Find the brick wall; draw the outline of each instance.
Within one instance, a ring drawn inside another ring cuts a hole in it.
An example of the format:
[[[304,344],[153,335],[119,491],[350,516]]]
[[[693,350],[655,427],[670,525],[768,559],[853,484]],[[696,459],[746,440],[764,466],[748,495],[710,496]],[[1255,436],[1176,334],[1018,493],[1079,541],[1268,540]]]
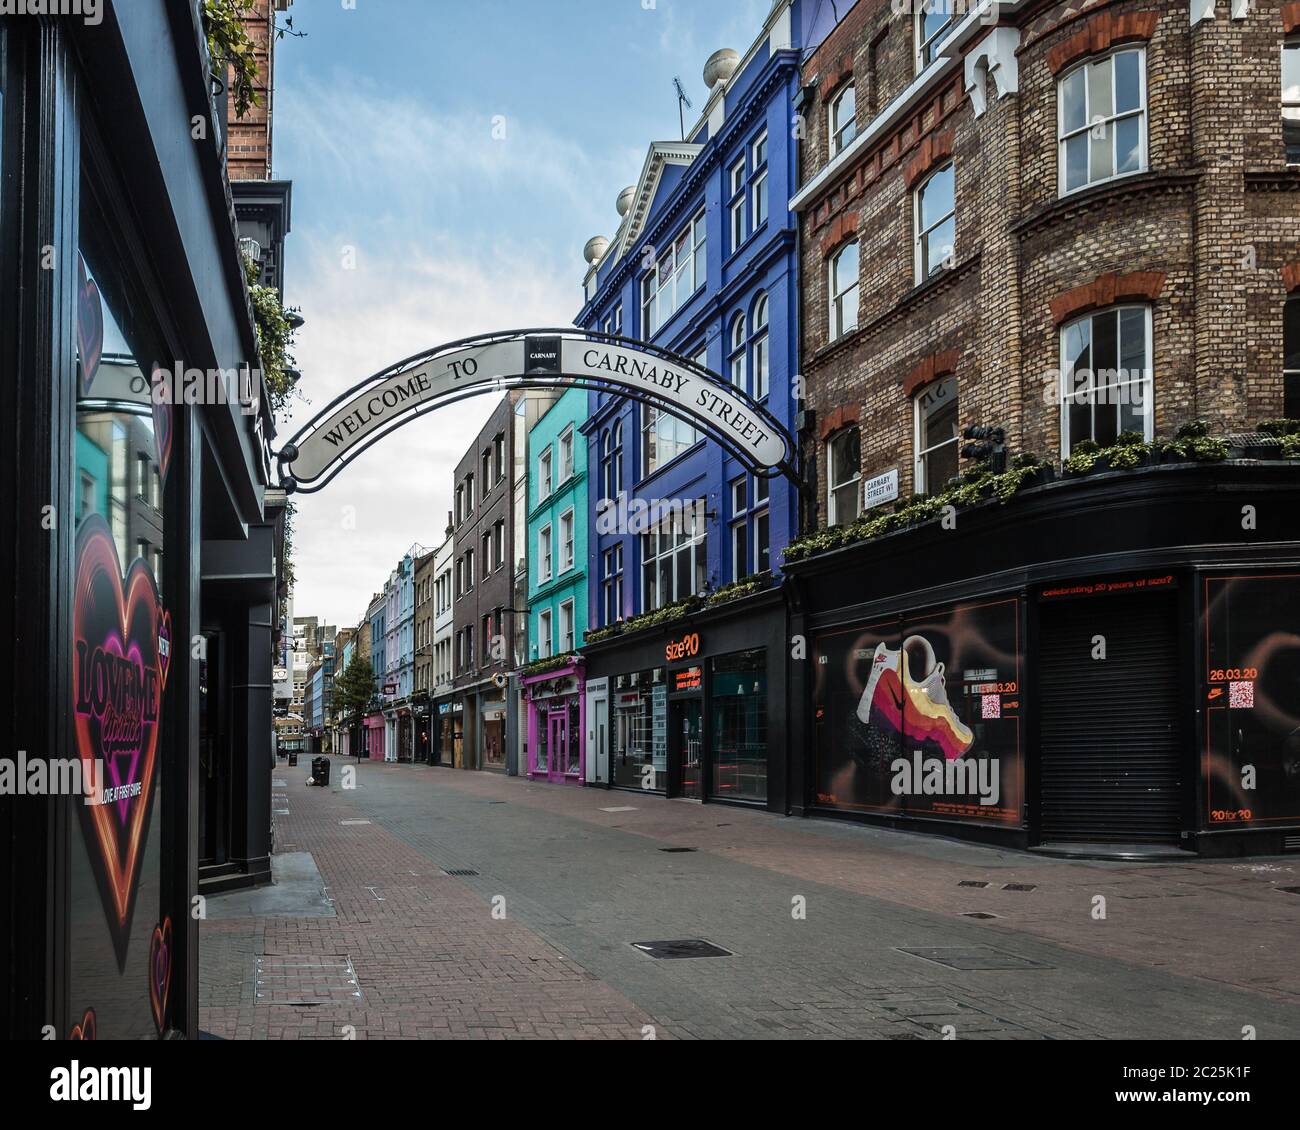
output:
[[[803,376],[818,426],[800,440],[819,465],[819,525],[826,522],[825,442],[837,427],[859,426],[864,478],[898,467],[902,494],[913,491],[913,394],[950,370],[958,376],[961,424],[998,423],[1007,429],[1013,449],[1056,458],[1060,450],[1059,408],[1050,380],[1059,368],[1061,322],[1109,299],[1151,307],[1155,435],[1164,437],[1188,419],[1206,417],[1216,429],[1239,430],[1282,412],[1282,318],[1286,265],[1300,260],[1300,172],[1284,164],[1279,105],[1281,48],[1288,4],[1253,3],[1246,21],[1233,21],[1221,2],[1215,19],[1190,27],[1186,1],[1096,0],[1092,3],[1041,5],[1002,22],[1018,29],[1018,91],[1001,99],[989,78],[985,112],[977,118],[959,62],[819,189],[802,207]],[[1061,196],[1058,189],[1057,84],[1073,67],[1123,45],[1145,48],[1148,169]],[[858,0],[831,37],[806,62],[803,81],[818,80],[802,154],[801,183],[806,184],[826,166],[828,101],[851,75],[858,91],[858,131],[914,79],[910,18],[875,0]],[[951,153],[956,179],[956,247],[947,269],[918,286],[914,283],[913,188]],[[828,257],[856,233],[861,251],[858,330],[835,342],[828,341]],[[962,50],[970,53],[990,29],[982,29]]]

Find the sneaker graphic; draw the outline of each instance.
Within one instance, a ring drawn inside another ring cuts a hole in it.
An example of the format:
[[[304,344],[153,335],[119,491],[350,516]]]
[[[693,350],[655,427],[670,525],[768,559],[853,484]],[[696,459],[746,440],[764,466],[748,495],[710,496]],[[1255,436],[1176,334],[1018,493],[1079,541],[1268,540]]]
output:
[[[899,650],[891,650],[882,642],[876,649],[868,682],[857,709],[858,721],[887,727],[900,734],[904,731],[904,700],[909,706],[906,737],[921,744],[930,743],[938,747],[946,760],[954,760],[970,749],[974,739],[972,731],[960,721],[948,702],[943,664],[937,662],[932,646],[923,636],[915,635],[906,638]],[[913,676],[913,668],[919,666],[920,679]]]

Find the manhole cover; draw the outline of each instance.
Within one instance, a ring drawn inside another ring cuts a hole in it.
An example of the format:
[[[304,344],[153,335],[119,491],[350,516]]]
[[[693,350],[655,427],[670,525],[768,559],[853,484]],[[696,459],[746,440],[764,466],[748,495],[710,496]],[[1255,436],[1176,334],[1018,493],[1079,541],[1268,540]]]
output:
[[[998,915],[987,912],[963,912],[962,916],[969,917],[975,919],[994,919],[999,917]]]
[[[986,946],[942,947],[899,950],[904,953],[953,969],[963,971],[1008,969],[1053,968],[1046,964]]]
[[[657,959],[717,957],[732,956],[731,952],[702,939],[684,939],[631,943],[634,947]]]
[[[362,996],[354,968],[348,955],[302,954],[258,955],[256,963],[256,999],[259,1004],[315,1005],[337,1003],[356,1003]]]
[[[1036,889],[1036,884],[1027,884],[1012,883],[1003,885],[1002,889],[1008,891],[1016,891],[1027,892]]]
[[[444,869],[443,873],[448,876],[461,877],[476,877],[480,875],[478,871],[471,869]]]
[[[690,847],[662,847],[657,850],[667,853],[683,853],[696,852],[697,849]]]
[[[959,887],[987,888],[990,884],[986,881],[981,881],[965,880],[958,883]]]

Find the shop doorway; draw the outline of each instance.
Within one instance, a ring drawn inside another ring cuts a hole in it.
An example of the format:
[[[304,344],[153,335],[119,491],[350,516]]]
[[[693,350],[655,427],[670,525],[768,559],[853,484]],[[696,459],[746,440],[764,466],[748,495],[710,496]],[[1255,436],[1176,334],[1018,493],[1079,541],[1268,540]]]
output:
[[[1043,842],[1176,843],[1180,837],[1184,807],[1184,778],[1179,713],[1176,593],[1090,597],[1040,605],[1040,835]]]
[[[609,782],[608,706],[608,700],[602,697],[592,700],[593,713],[594,751],[594,783],[605,784]]]
[[[672,720],[671,731],[675,747],[674,759],[680,767],[678,776],[679,786],[678,795],[685,799],[700,800],[703,795],[702,768],[702,704],[699,698],[677,700],[671,703]]]

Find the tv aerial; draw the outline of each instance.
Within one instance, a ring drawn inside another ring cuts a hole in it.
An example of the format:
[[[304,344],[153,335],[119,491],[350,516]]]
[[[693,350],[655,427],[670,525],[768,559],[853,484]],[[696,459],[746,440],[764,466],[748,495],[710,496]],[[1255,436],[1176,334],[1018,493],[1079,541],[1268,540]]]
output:
[[[693,108],[693,103],[687,94],[679,77],[674,76],[673,83],[678,98],[679,118],[679,124],[681,135],[681,140],[685,141],[684,117],[683,108]]]

